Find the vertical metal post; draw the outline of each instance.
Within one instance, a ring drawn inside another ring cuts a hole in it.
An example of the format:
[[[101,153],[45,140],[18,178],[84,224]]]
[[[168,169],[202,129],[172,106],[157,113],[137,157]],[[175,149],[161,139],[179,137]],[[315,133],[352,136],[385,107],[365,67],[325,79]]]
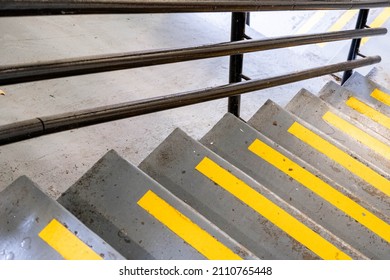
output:
[[[250,12],[247,12],[246,15],[246,25],[250,26]]]
[[[362,29],[366,27],[367,20],[369,12],[369,9],[360,9],[355,29]],[[357,39],[353,39],[351,45],[348,56],[347,60],[349,61],[351,60],[355,60],[357,55],[358,55],[361,41],[361,37]],[[348,70],[344,72],[341,84],[344,84],[352,74],[352,70]]]
[[[231,29],[231,41],[236,41],[243,40],[245,35],[246,13],[244,12],[232,12]],[[229,79],[229,83],[234,83],[241,82],[241,78],[243,66],[243,54],[239,54],[230,56]],[[239,96],[234,96],[229,98],[228,103],[228,111],[238,117],[240,114],[240,106],[241,96],[237,95]]]

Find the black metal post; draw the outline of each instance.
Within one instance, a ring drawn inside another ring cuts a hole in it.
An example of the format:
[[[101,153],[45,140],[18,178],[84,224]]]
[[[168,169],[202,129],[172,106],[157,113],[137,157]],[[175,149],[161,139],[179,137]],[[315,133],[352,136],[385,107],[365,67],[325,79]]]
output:
[[[250,12],[247,12],[246,15],[246,25],[250,26]]]
[[[355,29],[364,29],[366,26],[368,16],[369,12],[369,9],[360,9]],[[361,38],[356,38],[358,39],[353,39],[350,48],[347,60],[349,61],[354,60],[355,60],[359,51],[361,40]],[[348,79],[352,74],[353,70],[349,70],[344,72],[341,84],[343,85]]]
[[[244,39],[245,31],[246,17],[246,13],[242,12],[232,12],[231,27],[231,41],[238,41]],[[243,54],[238,54],[230,57],[229,78],[229,83],[234,83],[241,82],[242,78],[243,60]],[[240,113],[240,104],[241,96],[237,95],[229,98],[228,101],[228,111],[238,117]]]

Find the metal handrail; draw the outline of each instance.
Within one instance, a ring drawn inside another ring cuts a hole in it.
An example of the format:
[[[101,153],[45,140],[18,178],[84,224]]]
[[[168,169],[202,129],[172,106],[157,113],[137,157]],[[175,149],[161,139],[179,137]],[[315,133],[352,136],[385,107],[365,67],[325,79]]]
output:
[[[95,108],[58,115],[37,118],[7,125],[0,126],[0,145],[14,142],[38,136],[71,129],[160,111],[217,99],[229,97],[229,110],[239,116],[239,95],[244,93],[286,84],[342,71],[346,71],[380,62],[380,56],[366,57],[359,60],[348,57],[348,61],[310,69],[272,78],[242,82],[242,54],[249,52],[348,39],[353,39],[354,50],[358,50],[360,38],[369,36],[380,35],[387,33],[385,28],[367,29],[359,25],[358,30],[353,30],[298,36],[290,36],[274,39],[242,41],[245,30],[245,13],[252,11],[307,10],[327,9],[332,10],[362,9],[359,14],[368,13],[368,8],[386,7],[390,6],[390,0],[378,1],[350,0],[346,1],[326,0],[309,1],[243,0],[202,0],[198,1],[184,0],[84,0],[0,0],[0,16],[47,15],[107,13],[158,13],[181,12],[232,12],[232,36],[232,42],[188,48],[88,57],[49,62],[6,66],[0,68],[0,85],[93,73],[207,58],[231,55],[229,84],[218,87],[199,90]],[[233,34],[234,29],[240,31]],[[234,24],[233,19],[239,21]]]
[[[154,51],[122,53],[109,55],[93,56],[61,60],[50,61],[35,63],[4,66],[0,67],[0,85],[8,85],[18,83],[35,81],[86,74],[148,66],[179,62],[223,56],[275,49],[289,47],[357,38],[382,35],[387,33],[387,29],[383,28],[374,28],[362,30],[350,30],[306,35],[288,36],[271,39],[230,42],[177,49],[153,50]]]
[[[98,14],[131,13],[164,13],[187,12],[239,12],[262,11],[301,10],[312,10],[325,9],[330,10],[365,9],[385,7],[390,6],[390,0],[375,1],[369,0],[350,0],[346,1],[334,0],[247,0],[201,0],[197,1],[189,0],[82,0],[0,0],[0,16],[46,15],[81,14]]]
[[[380,62],[381,58],[378,55],[357,60],[339,63],[320,67],[271,78],[254,80],[205,89],[152,98],[131,102],[117,104],[90,109],[50,116],[37,118],[6,125],[0,126],[0,145],[11,143],[39,136],[53,133],[92,125],[160,111],[199,103],[227,97],[295,82],[347,70],[365,66]]]

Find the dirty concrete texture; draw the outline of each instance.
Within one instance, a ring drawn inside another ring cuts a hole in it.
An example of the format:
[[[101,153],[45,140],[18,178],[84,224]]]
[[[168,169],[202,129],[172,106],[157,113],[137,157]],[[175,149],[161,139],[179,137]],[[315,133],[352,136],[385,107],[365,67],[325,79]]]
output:
[[[1,65],[5,65],[102,54],[190,46],[229,41],[230,35],[230,13],[166,14],[52,16],[46,17],[0,18],[0,43],[2,47],[0,54]],[[205,103],[68,131],[11,144],[0,147],[0,191],[21,175],[26,175],[43,188],[51,197],[56,198],[74,183],[97,161],[109,150],[113,149],[136,166],[151,152],[178,126],[192,137],[199,140],[227,111],[227,99]],[[229,58],[222,57],[211,59],[65,78],[6,86],[1,87],[0,102],[0,125],[37,117],[129,101],[225,84],[228,80]],[[244,74],[256,78],[270,77],[326,64],[325,60],[308,47],[261,52],[244,56]],[[334,80],[330,75],[297,83],[246,94],[242,99],[242,118],[247,121],[269,97],[283,107],[302,87],[316,94],[327,81]],[[269,17],[270,13],[254,13],[252,17],[253,25],[249,31],[261,37],[278,36],[277,25],[267,25],[272,35],[262,31],[255,20]],[[304,12],[291,15],[297,29],[310,14]],[[386,68],[388,62],[384,60],[380,65]]]

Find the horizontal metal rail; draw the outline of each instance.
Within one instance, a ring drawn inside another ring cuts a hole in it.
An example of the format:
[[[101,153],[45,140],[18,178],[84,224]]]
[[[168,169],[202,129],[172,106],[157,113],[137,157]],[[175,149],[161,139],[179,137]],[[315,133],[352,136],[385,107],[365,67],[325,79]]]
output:
[[[0,127],[0,145],[14,142],[39,136],[72,129],[97,124],[165,110],[199,103],[232,96],[245,93],[295,82],[347,70],[365,66],[380,62],[381,58],[378,55],[357,60],[339,63],[320,67],[271,78],[254,80],[211,88],[175,94],[129,102],[95,108],[55,115],[37,118],[1,126]]]
[[[192,60],[239,54],[258,51],[297,46],[302,45],[350,39],[387,34],[387,29],[383,28],[371,28],[373,29],[353,30],[295,36],[291,36],[272,39],[241,41],[177,49],[156,50],[144,52],[123,53],[100,56],[95,56],[28,64],[12,65],[0,67],[0,85],[8,85],[18,83],[57,78],[102,72],[163,64],[187,61]]]
[[[376,8],[390,6],[390,0],[375,1],[353,0],[342,1],[336,0],[271,0],[198,0],[124,0],[44,0],[0,0],[0,16],[44,15],[82,14],[125,13],[163,13],[186,12],[237,12],[291,10],[306,10],[327,9],[331,10],[340,9],[363,9]]]

